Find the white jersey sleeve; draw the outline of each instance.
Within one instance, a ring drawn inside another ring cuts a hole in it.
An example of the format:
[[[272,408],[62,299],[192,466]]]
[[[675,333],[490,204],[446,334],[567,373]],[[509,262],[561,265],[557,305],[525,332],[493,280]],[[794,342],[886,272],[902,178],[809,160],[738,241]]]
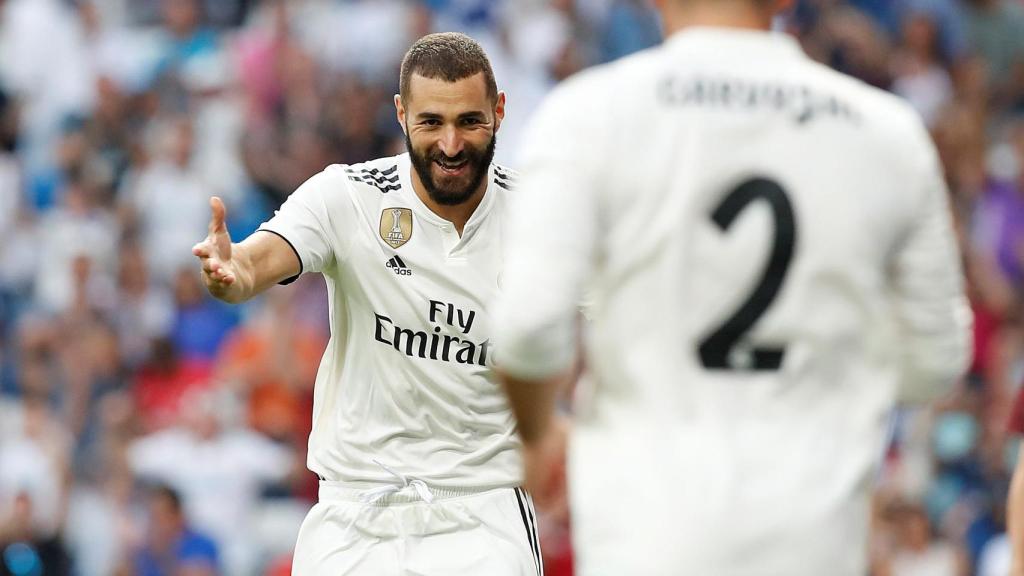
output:
[[[348,250],[345,231],[351,231],[355,224],[355,212],[348,189],[349,181],[340,165],[334,165],[313,176],[292,193],[270,220],[260,226],[259,230],[273,233],[285,239],[295,251],[301,262],[301,272],[321,272],[332,265],[333,261],[343,259]]]
[[[598,175],[606,154],[601,145],[607,141],[602,123],[593,120],[601,116],[592,99],[579,97],[577,89],[586,74],[557,87],[531,121],[521,152],[521,183],[511,212],[510,237],[517,241],[506,244],[505,284],[496,309],[499,350],[498,362],[505,371],[519,378],[539,379],[557,375],[571,367],[577,353],[576,310],[598,257],[596,248],[599,223]]]
[[[964,278],[952,222],[948,194],[937,153],[932,142],[922,128],[920,132],[921,200],[918,216],[898,245],[893,257],[891,280],[894,292],[894,310],[900,334],[903,376],[898,391],[899,400],[906,402],[925,402],[933,400],[945,393],[966,370],[970,359],[970,328],[972,316],[964,294]]]

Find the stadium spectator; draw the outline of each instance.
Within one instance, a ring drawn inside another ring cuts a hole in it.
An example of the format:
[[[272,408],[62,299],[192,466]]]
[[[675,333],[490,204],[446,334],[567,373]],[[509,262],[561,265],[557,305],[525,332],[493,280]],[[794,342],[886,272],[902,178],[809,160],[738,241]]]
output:
[[[606,21],[606,27],[602,34],[601,51],[601,60],[607,62],[656,45],[661,39],[660,25],[655,15],[644,0],[615,0],[611,5]]]
[[[221,548],[223,564],[228,575],[252,574],[260,559],[260,550],[255,547],[256,539],[252,522],[262,491],[269,485],[284,483],[295,474],[299,464],[287,449],[244,427],[237,426],[231,421],[237,419],[235,401],[225,392],[193,392],[183,398],[187,407],[180,412],[181,424],[138,438],[128,449],[128,463],[137,476],[171,486],[181,494],[183,505],[194,525],[213,538]]]
[[[149,532],[147,540],[136,556],[135,569],[137,576],[214,576],[221,573],[218,547],[216,543],[205,535],[193,529],[187,521],[180,497],[174,489],[166,486],[157,486],[151,490],[149,505]]]
[[[113,215],[96,202],[96,192],[83,178],[76,177],[68,181],[62,193],[59,206],[43,214],[38,228],[46,233],[40,235],[35,268],[35,303],[46,314],[58,314],[73,306],[77,281],[97,282],[96,285],[85,287],[93,296],[101,297],[100,290],[108,290],[112,283],[115,262],[107,256],[116,252],[120,227]],[[87,261],[88,273],[86,278],[76,279],[76,261],[80,267]]]
[[[898,544],[888,569],[889,576],[961,576],[967,574],[964,559],[958,556],[956,549],[947,543],[933,540],[930,524],[924,510],[920,506],[909,505],[900,507],[895,511],[898,536]]]
[[[69,501],[69,509],[64,531],[70,552],[75,561],[76,572],[81,576],[105,576],[131,574],[133,552],[141,548],[145,535],[145,515],[140,509],[133,474],[122,464],[108,461],[94,482],[84,477],[72,490]]]
[[[174,294],[176,314],[170,330],[170,337],[178,354],[186,361],[195,361],[211,367],[226,337],[238,323],[238,313],[235,309],[209,297],[205,292],[199,279],[192,270],[182,268],[176,273],[174,281]]]
[[[19,530],[51,536],[55,536],[63,518],[67,485],[70,478],[70,439],[51,409],[45,397],[35,393],[28,393],[23,397],[22,408],[15,417],[20,426],[14,435],[0,439],[0,521]]]
[[[80,24],[68,5],[58,0],[8,0],[3,4],[0,16],[0,80],[24,106],[21,128],[22,148],[20,155],[26,170],[28,195],[32,205],[41,208],[50,207],[57,199],[62,175],[57,171],[54,144],[65,118],[70,115],[80,116],[89,112],[94,102],[92,68],[88,63]]]
[[[145,258],[139,245],[134,242],[123,242],[120,248],[119,258],[117,305],[111,312],[111,320],[117,331],[122,362],[127,369],[135,370],[152,354],[152,344],[156,339],[165,337],[169,334],[176,311],[174,300],[167,289],[152,280]]]
[[[184,241],[205,229],[202,223],[208,201],[214,192],[199,175],[193,162],[194,156],[193,124],[187,116],[160,117],[152,126],[151,143],[153,161],[128,178],[126,190],[122,192],[121,197],[130,216],[129,227],[138,233],[151,271],[161,282],[169,283],[188,260],[181,257],[182,249],[187,253],[192,244]]]
[[[36,501],[25,490],[16,494],[11,504],[7,524],[0,525],[0,576],[16,576],[40,574],[59,576],[67,576],[71,574],[71,560],[57,535],[50,530],[40,530],[34,523]]]
[[[211,386],[211,369],[208,363],[196,360],[183,359],[177,350],[173,341],[168,338],[158,338],[153,340],[149,358],[135,373],[131,388],[134,403],[137,408],[142,431],[149,432],[156,431],[173,425],[180,421],[183,408],[183,399],[193,391],[209,390]]]
[[[275,439],[303,449],[308,437],[313,386],[319,361],[327,343],[321,332],[308,325],[296,320],[295,308],[301,303],[289,290],[271,290],[267,295],[265,306],[253,313],[226,341],[217,360],[216,378],[237,388],[247,400],[247,421],[254,429]]]
[[[905,98],[921,115],[927,125],[933,125],[944,108],[949,105],[953,97],[953,85],[949,75],[940,60],[937,24],[931,16],[924,12],[914,12],[904,19],[902,29],[902,44],[892,57],[893,65],[893,92]]]
[[[992,104],[999,108],[1020,108],[1024,103],[1024,32],[1024,6],[1013,0],[965,0],[964,5],[969,43],[986,64],[986,75],[992,95]]]

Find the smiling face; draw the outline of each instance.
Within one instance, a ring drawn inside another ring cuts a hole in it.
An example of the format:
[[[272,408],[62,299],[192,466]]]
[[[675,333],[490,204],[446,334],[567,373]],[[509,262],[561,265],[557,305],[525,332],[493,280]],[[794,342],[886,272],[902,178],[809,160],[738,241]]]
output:
[[[490,95],[484,73],[478,73],[456,81],[448,81],[442,78],[430,78],[414,73],[410,78],[406,97],[396,96],[395,101],[399,120],[406,135],[406,143],[415,172],[415,176],[432,201],[441,205],[452,206],[464,203],[483,190],[486,175],[494,154],[497,132],[504,114],[505,94]]]

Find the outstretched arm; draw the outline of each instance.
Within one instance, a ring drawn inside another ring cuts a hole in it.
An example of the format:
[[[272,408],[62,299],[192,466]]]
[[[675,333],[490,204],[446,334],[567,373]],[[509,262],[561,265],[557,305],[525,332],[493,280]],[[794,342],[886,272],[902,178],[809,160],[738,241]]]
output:
[[[890,273],[895,317],[898,323],[901,344],[903,374],[898,399],[906,403],[925,403],[933,401],[950,391],[969,366],[971,357],[971,329],[973,318],[965,293],[965,283],[947,190],[937,152],[926,131],[921,127],[919,161],[920,194],[921,202],[911,227],[894,253]]]
[[[225,224],[226,209],[220,198],[214,197],[210,199],[211,213],[208,236],[193,247],[193,254],[200,259],[202,276],[209,293],[218,299],[231,303],[242,303],[283,280],[298,275],[301,271],[301,264],[297,255],[287,241],[273,233],[261,232],[254,233],[240,243],[232,243]]]

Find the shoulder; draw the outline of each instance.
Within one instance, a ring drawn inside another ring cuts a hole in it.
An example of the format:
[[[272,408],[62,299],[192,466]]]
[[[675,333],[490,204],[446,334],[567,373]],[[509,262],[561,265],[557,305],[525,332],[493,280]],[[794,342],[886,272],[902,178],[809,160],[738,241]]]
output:
[[[885,135],[889,141],[899,146],[930,144],[931,140],[919,114],[906,100],[892,93],[868,84],[856,78],[836,71],[820,63],[809,61],[808,68],[816,84],[833,95],[844,100],[858,111],[862,121],[869,127]]]
[[[342,171],[348,180],[358,189],[385,194],[399,190],[401,186],[398,170],[399,156],[376,159],[363,163],[348,165],[338,165],[338,169]]]
[[[219,555],[217,544],[210,536],[190,528],[185,531],[179,543],[178,556],[180,560],[186,560],[191,561],[204,560],[213,564],[217,563]]]
[[[308,199],[319,196],[325,198],[342,194],[350,188],[349,183],[345,170],[346,166],[337,164],[330,166],[308,178],[290,197],[296,197]]]
[[[314,201],[318,203],[330,204],[346,197],[377,196],[398,190],[401,185],[399,181],[397,157],[378,159],[353,165],[339,164],[331,165],[308,179],[293,195],[302,198],[307,202]]]

